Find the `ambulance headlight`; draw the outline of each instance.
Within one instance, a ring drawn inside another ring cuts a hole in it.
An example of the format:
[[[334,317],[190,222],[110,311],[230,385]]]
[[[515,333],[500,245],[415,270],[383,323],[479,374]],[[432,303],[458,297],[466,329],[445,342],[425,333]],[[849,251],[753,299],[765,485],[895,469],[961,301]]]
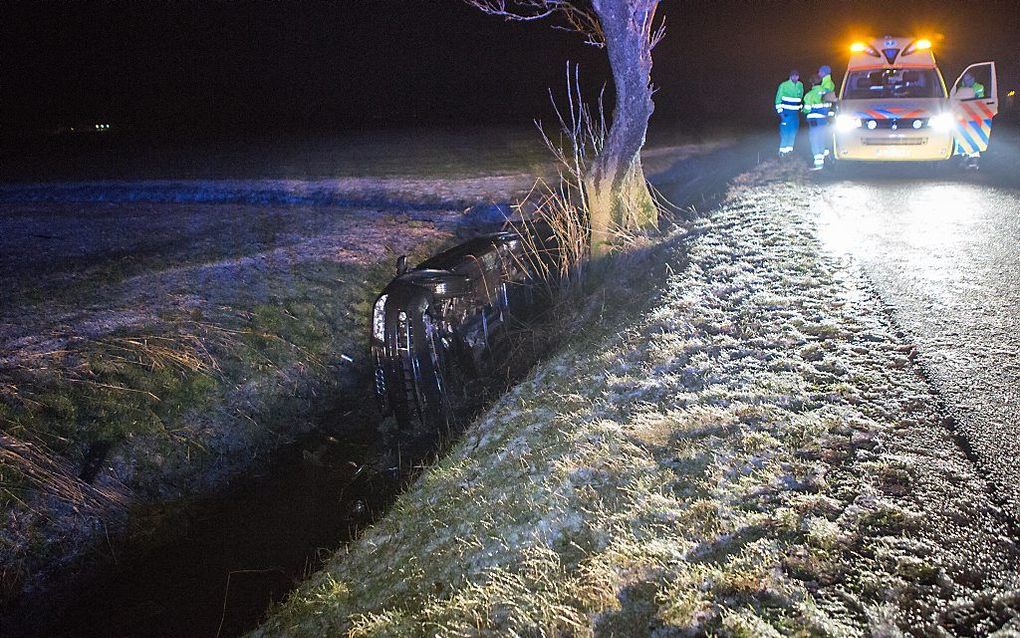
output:
[[[862,126],[861,119],[847,114],[839,114],[835,120],[835,125],[838,131],[843,132],[848,132],[853,130]]]
[[[385,306],[387,299],[387,295],[382,295],[377,301],[373,309],[372,326],[372,335],[375,340],[380,341],[384,341],[385,337]]]
[[[939,132],[949,132],[954,126],[954,119],[952,113],[941,113],[931,117],[929,120],[929,126]]]

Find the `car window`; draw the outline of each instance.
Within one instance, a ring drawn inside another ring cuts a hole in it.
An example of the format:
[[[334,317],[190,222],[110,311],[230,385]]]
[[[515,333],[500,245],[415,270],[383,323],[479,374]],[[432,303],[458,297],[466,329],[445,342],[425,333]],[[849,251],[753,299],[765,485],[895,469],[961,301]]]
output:
[[[928,98],[946,98],[943,86],[935,69],[912,69],[890,68],[872,70],[852,71],[848,73],[843,96],[844,99]]]
[[[992,87],[991,69],[991,65],[982,64],[974,66],[963,75],[956,86],[956,99],[964,100],[981,99],[988,98]]]

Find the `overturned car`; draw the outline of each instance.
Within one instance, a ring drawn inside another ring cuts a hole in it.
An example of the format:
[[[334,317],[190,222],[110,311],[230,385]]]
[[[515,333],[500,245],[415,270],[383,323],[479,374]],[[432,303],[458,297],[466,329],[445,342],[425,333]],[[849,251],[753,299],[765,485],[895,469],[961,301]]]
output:
[[[375,392],[383,415],[393,415],[402,428],[431,430],[448,427],[475,407],[504,373],[516,332],[533,311],[540,296],[541,256],[536,251],[537,244],[518,232],[504,231],[475,238],[434,256],[413,269],[407,269],[404,257],[398,261],[398,275],[384,290],[373,306],[371,334]]]

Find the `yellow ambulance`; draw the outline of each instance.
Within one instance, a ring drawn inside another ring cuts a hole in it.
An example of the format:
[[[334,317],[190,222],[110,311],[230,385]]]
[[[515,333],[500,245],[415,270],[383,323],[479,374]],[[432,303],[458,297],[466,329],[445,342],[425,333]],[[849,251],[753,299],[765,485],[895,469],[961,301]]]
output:
[[[833,155],[836,162],[853,161],[946,161],[954,156],[975,157],[987,149],[993,120],[998,111],[996,68],[994,62],[983,62],[969,66],[951,88],[947,88],[935,58],[931,40],[923,38],[887,37],[853,43],[848,68],[841,86],[833,132]]]

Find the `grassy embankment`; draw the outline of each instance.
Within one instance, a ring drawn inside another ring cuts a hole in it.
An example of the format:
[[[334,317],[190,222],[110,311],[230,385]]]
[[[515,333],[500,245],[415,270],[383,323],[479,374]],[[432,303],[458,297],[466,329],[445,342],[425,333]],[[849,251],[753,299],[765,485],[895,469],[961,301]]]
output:
[[[163,505],[208,490],[241,471],[266,462],[274,449],[313,427],[316,417],[354,398],[364,402],[369,303],[392,276],[395,256],[409,252],[412,264],[454,240],[454,227],[464,204],[506,197],[530,185],[536,154],[510,142],[505,149],[476,148],[469,162],[466,151],[375,149],[376,162],[347,162],[371,175],[373,167],[388,178],[339,178],[329,185],[356,199],[386,199],[385,210],[344,207],[92,202],[8,204],[0,224],[3,303],[0,314],[0,484],[0,600],[43,580],[48,571],[106,541],[129,519],[136,534],[149,533]],[[396,173],[395,155],[415,177]],[[401,201],[418,210],[410,218],[401,211]],[[498,177],[474,178],[488,169]],[[519,172],[507,174],[506,167],[515,163]]]
[[[765,167],[736,189],[718,213],[657,251],[643,269],[668,275],[659,297],[642,302],[625,283],[606,289],[605,300],[616,319],[591,325],[480,418],[459,444],[399,499],[389,514],[291,596],[255,635],[317,636],[502,635],[718,635],[722,636],[955,634],[986,635],[999,628],[1017,629],[1017,552],[984,484],[941,424],[934,398],[880,304],[857,273],[824,254],[814,234],[812,187],[798,173]]]
[[[46,298],[46,314],[87,303],[91,311],[29,338],[4,366],[0,421],[4,422],[0,491],[0,506],[6,522],[2,552],[6,593],[13,593],[22,574],[84,542],[92,529],[118,524],[127,505],[196,494],[265,457],[278,445],[308,430],[315,414],[332,407],[365,368],[365,338],[370,300],[391,277],[394,254],[408,250],[419,260],[452,236],[433,228],[407,229],[407,220],[360,220],[384,234],[406,233],[391,253],[374,244],[360,258],[348,259],[338,238],[334,254],[309,255],[311,242],[299,242],[274,255],[272,239],[249,255],[174,265],[173,276],[140,276],[145,283],[172,289],[173,300],[145,298],[154,291],[138,290],[139,282],[101,268],[76,282],[67,299]],[[95,304],[104,306],[100,327],[93,324]]]

